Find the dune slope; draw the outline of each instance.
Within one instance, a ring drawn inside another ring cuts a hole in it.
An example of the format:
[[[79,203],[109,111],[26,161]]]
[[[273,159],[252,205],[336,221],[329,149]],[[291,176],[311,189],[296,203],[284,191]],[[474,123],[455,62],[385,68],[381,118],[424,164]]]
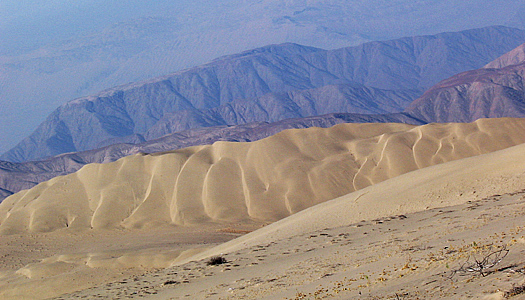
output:
[[[510,193],[523,192],[525,187],[524,181],[525,175],[525,143],[516,146],[486,154],[450,162],[411,172],[349,194],[305,210],[292,216],[269,225],[259,230],[226,243],[192,258],[193,260],[213,254],[225,253],[255,245],[269,243],[290,237],[324,229],[350,225],[367,219],[367,221],[432,209],[457,205],[480,200],[496,195]]]
[[[341,124],[328,129],[312,128],[301,130],[288,130],[271,137],[252,143],[218,142],[210,146],[198,146],[162,154],[130,156],[109,164],[90,164],[73,174],[55,178],[9,197],[0,204],[0,234],[10,234],[28,231],[43,232],[66,228],[72,229],[137,228],[166,224],[186,225],[213,222],[237,222],[246,220],[275,221],[314,205],[411,171],[445,162],[499,150],[525,142],[525,119],[482,119],[470,124],[431,124],[418,127],[404,124]]]
[[[525,241],[523,223],[525,219],[524,183],[525,173],[525,143],[495,152],[450,162],[414,171],[310,208],[236,239],[177,263],[173,267],[139,277],[134,281],[124,281],[63,296],[68,299],[83,299],[97,296],[109,298],[142,297],[146,299],[404,299],[508,299],[514,289],[517,295],[523,293],[523,279]],[[486,265],[484,276],[461,268],[486,255],[502,253],[497,250],[509,250],[493,268]],[[222,255],[229,263],[217,266],[207,266],[203,259],[212,255]],[[522,295],[511,299],[523,299]]]

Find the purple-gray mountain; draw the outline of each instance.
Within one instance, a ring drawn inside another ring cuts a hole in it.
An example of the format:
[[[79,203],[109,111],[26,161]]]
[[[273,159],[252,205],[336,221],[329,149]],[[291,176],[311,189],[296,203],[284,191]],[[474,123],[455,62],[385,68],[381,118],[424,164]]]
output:
[[[464,72],[443,81],[429,90],[421,97],[413,102],[405,111],[409,115],[427,122],[471,122],[481,118],[516,117],[525,117],[525,84],[524,80],[525,74],[525,60],[518,64],[506,66],[502,68],[485,68]]]
[[[478,68],[522,43],[525,39],[525,31],[504,27],[490,27],[460,32],[368,43],[358,46],[329,51],[292,44],[274,45],[221,58],[205,65],[147,81],[113,88],[92,96],[75,100],[61,106],[31,135],[0,157],[10,161],[27,161],[74,151],[82,151],[121,141],[134,142],[153,139],[177,131],[208,126],[234,125],[252,122],[272,122],[288,118],[297,118],[329,113],[393,113],[401,111],[427,88],[443,79],[463,71]]]

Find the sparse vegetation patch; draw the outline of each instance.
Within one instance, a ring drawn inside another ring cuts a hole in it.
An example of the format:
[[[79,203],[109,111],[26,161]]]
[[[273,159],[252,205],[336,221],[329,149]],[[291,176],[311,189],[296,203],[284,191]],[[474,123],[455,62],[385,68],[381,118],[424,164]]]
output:
[[[213,256],[208,260],[206,264],[209,266],[218,265],[224,264],[228,262],[224,257],[220,256]]]

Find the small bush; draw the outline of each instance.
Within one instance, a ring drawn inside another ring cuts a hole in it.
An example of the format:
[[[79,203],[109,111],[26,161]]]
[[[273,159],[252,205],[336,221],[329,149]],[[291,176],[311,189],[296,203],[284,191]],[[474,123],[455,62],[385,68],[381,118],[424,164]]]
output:
[[[228,262],[224,257],[220,256],[213,256],[207,261],[207,265],[219,265],[224,264]]]
[[[447,277],[452,280],[452,278],[456,273],[460,275],[474,274],[478,274],[484,277],[495,271],[490,269],[494,267],[498,264],[506,257],[509,252],[505,244],[504,246],[500,248],[495,250],[492,246],[486,250],[484,255],[480,258],[476,257],[474,254],[470,255],[466,261],[457,269],[452,271],[450,276]],[[476,247],[478,247],[476,243],[472,243]]]

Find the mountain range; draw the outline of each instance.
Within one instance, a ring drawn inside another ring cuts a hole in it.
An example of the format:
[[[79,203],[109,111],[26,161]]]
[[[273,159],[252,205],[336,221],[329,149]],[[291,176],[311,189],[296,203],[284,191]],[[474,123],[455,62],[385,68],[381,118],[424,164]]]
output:
[[[499,26],[431,36],[420,36],[380,42],[375,42],[334,50],[324,50],[292,44],[272,45],[221,58],[204,65],[146,81],[116,87],[91,96],[70,101],[57,109],[28,137],[11,150],[2,155],[1,159],[16,162],[32,160],[68,152],[89,150],[116,140],[122,142],[148,140],[178,131],[207,126],[234,125],[252,122],[273,122],[284,119],[331,113],[393,113],[400,112],[427,89],[441,80],[463,71],[480,68],[492,60],[520,45],[525,39],[525,31]]]
[[[430,122],[470,122],[483,117],[525,117],[525,91],[523,77],[525,73],[525,58],[524,51],[525,43],[490,63],[483,68],[464,72],[442,81],[430,89],[422,96],[408,106],[405,112],[416,118]]]
[[[162,75],[203,64],[217,57],[268,45],[290,42],[332,50],[337,48],[357,45],[367,41],[388,40],[409,36],[436,34],[497,25],[502,25],[525,29],[525,6],[521,0],[476,0],[461,2],[451,0],[427,1],[397,0],[393,1],[293,0],[229,0],[223,1],[197,0],[189,2],[158,0],[146,4],[139,1],[113,2],[98,0],[35,2],[4,0],[0,5],[0,100],[0,153],[12,148],[23,137],[28,135],[58,106],[72,99],[91,95],[105,89]]]
[[[483,117],[525,117],[525,93],[523,77],[525,73],[525,63],[521,63],[497,69],[481,69],[462,73],[441,82],[407,107],[406,112],[412,116],[430,122],[470,122]]]

